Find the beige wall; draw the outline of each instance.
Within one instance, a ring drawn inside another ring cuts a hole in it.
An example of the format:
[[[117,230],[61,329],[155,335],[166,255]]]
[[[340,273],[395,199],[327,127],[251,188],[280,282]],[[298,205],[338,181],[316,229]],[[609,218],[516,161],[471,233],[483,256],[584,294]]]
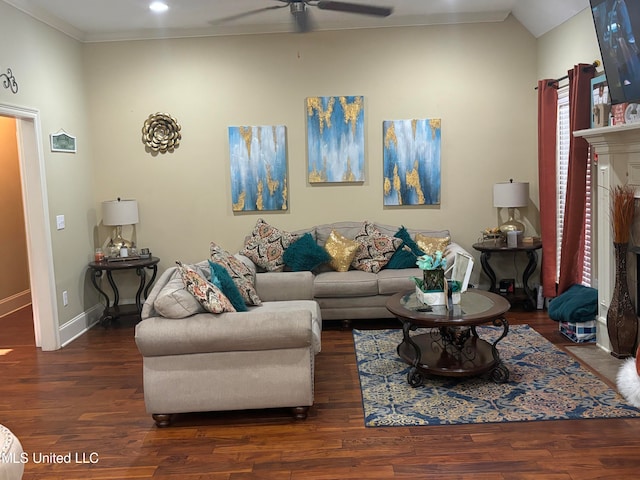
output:
[[[303,35],[284,34],[91,44],[82,45],[0,1],[0,69],[12,68],[20,87],[18,95],[0,87],[0,104],[31,107],[40,110],[57,298],[64,289],[69,291],[70,306],[58,305],[60,325],[95,305],[97,298],[86,278],[86,263],[110,232],[104,227],[98,229],[100,201],[118,196],[138,198],[141,220],[136,229],[137,241],[162,258],[161,270],[177,259],[192,261],[207,258],[209,240],[216,240],[229,250],[237,250],[259,216],[284,229],[295,229],[323,222],[366,219],[415,227],[451,229],[454,239],[470,250],[483,228],[500,222],[491,197],[492,184],[510,178],[531,182],[531,205],[523,211],[529,233],[537,233],[536,79],[561,76],[576,62],[591,62],[597,55],[597,46],[588,10],[536,41],[513,17],[503,23],[310,33]],[[306,181],[304,98],[319,95],[364,95],[366,104],[366,183],[355,186],[310,186]],[[442,204],[437,207],[385,208],[382,204],[382,123],[385,119],[442,118]],[[290,207],[286,213],[232,214],[230,201],[227,126],[279,124],[287,125]],[[146,116],[159,111],[173,114],[182,125],[183,143],[174,153],[154,156],[145,152],[139,133]],[[77,154],[50,153],[48,135],[62,128],[79,138]],[[55,215],[65,214],[67,229],[55,230]]]
[[[2,226],[3,246],[0,250],[0,298],[0,316],[29,303],[29,277],[21,183],[16,135],[16,123],[14,119],[0,116],[0,168],[1,172],[0,181],[0,222]],[[14,300],[16,296],[20,297],[17,305]]]
[[[85,271],[93,246],[94,226],[96,222],[94,192],[94,174],[86,112],[85,89],[82,66],[83,58],[81,44],[33,19],[5,3],[0,1],[0,72],[10,67],[20,88],[15,95],[8,89],[0,88],[0,104],[37,109],[40,113],[42,149],[44,156],[54,268],[56,297],[58,302],[59,324],[63,324],[81,314],[96,303],[97,295],[88,289],[89,298],[85,298]],[[49,152],[49,134],[62,129],[78,137],[78,152],[74,154]],[[66,229],[56,231],[55,216],[61,214],[66,216]],[[66,289],[69,295],[69,307],[62,307],[61,294]],[[46,272],[31,272],[36,275],[46,275]],[[42,319],[45,323],[51,319]]]
[[[591,63],[595,60],[601,60],[601,58],[594,25],[590,9],[587,8],[563,24],[538,39],[538,79],[557,78],[566,75],[568,70],[572,68],[574,64],[583,63]]]
[[[525,210],[533,234],[537,225],[536,115],[536,40],[511,17],[504,23],[308,33],[304,35],[284,34],[91,44],[84,47],[87,87],[90,94],[90,125],[97,171],[96,203],[119,196],[137,198],[140,206],[140,222],[136,230],[139,245],[151,248],[162,259],[161,268],[179,259],[190,262],[207,258],[211,239],[236,252],[259,217],[283,229],[298,229],[327,221],[366,220],[423,228],[450,229],[454,239],[470,250],[484,228],[498,224],[497,212],[492,205],[492,184],[512,178],[531,182],[531,207]],[[365,96],[366,146],[366,182],[362,185],[311,186],[306,182],[305,97],[323,95],[361,95]],[[382,202],[382,122],[387,119],[442,118],[442,190],[440,207],[384,208]],[[234,214],[231,210],[227,127],[231,125],[259,125],[278,124],[287,125],[290,209],[287,213]],[[170,112],[182,126],[182,143],[174,153],[154,155],[145,152],[140,130],[149,113]]]

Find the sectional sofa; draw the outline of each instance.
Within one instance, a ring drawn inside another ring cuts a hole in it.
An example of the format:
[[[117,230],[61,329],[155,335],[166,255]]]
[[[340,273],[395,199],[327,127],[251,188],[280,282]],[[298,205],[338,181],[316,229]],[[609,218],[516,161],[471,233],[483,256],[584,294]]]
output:
[[[313,401],[315,355],[321,351],[322,320],[341,320],[347,325],[354,319],[392,318],[385,305],[390,295],[416,287],[412,277],[421,277],[422,271],[415,267],[415,254],[407,243],[417,236],[433,243],[434,248],[446,248],[446,257],[452,262],[456,252],[465,252],[458,244],[451,242],[449,231],[422,230],[364,222],[342,222],[320,225],[293,233],[283,232],[259,220],[240,253],[231,255],[212,242],[211,259],[191,266],[170,267],[159,277],[143,306],[142,321],[136,325],[135,340],[142,355],[145,405],[159,427],[168,426],[175,413],[284,407],[291,408],[294,418],[304,419]],[[238,285],[246,311],[227,311],[204,286],[185,277],[185,272],[197,278],[214,280],[220,264],[224,265]],[[353,255],[354,242],[367,248],[356,248],[358,255]],[[289,248],[304,237],[304,242]]]

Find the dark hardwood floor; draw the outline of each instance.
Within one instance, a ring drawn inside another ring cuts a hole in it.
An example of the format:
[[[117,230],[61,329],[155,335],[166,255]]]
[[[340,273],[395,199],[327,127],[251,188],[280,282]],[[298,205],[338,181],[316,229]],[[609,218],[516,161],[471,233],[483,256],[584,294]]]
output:
[[[25,467],[24,480],[123,479],[278,479],[499,479],[635,479],[640,475],[640,419],[580,420],[498,424],[420,427],[365,428],[351,332],[340,329],[338,325],[323,332],[323,350],[316,360],[316,400],[306,421],[293,421],[286,410],[254,411],[180,415],[171,428],[158,429],[144,408],[140,358],[133,339],[133,323],[106,330],[98,326],[60,351],[42,352],[35,348],[30,308],[0,319],[0,423],[14,431],[30,458]],[[556,344],[569,344],[545,313],[509,312],[510,324],[527,323]],[[70,455],[70,462],[52,463],[43,456]],[[383,321],[372,326],[381,329],[395,322]],[[371,324],[359,323],[354,326],[364,328]]]

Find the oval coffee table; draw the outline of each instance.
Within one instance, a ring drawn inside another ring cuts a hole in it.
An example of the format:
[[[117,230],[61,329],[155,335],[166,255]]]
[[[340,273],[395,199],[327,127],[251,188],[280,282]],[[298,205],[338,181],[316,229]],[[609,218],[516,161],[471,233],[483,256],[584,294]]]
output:
[[[501,296],[490,292],[472,289],[461,294],[461,302],[448,311],[444,305],[428,306],[419,301],[414,292],[406,292],[393,295],[387,302],[386,307],[403,323],[403,341],[397,348],[398,355],[411,366],[407,376],[408,383],[415,387],[422,385],[425,375],[434,375],[459,377],[480,375],[489,372],[490,378],[497,383],[508,382],[510,372],[501,360],[496,346],[507,334],[509,329],[508,322],[504,315],[510,308],[510,303]],[[480,338],[476,326],[489,323],[502,328],[501,335],[492,343]],[[411,335],[417,328],[429,328],[426,333]]]

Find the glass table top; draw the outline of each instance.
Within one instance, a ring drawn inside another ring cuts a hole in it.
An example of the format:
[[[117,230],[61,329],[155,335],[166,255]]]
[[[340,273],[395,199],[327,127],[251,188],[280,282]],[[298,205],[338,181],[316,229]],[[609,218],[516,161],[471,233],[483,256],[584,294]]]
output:
[[[461,294],[461,299],[460,304],[453,305],[452,309],[448,311],[446,305],[435,305],[431,306],[423,304],[416,296],[414,291],[401,296],[400,305],[404,308],[411,311],[420,313],[426,317],[435,317],[464,318],[465,316],[478,315],[489,311],[496,305],[492,298],[472,290],[468,290]]]

